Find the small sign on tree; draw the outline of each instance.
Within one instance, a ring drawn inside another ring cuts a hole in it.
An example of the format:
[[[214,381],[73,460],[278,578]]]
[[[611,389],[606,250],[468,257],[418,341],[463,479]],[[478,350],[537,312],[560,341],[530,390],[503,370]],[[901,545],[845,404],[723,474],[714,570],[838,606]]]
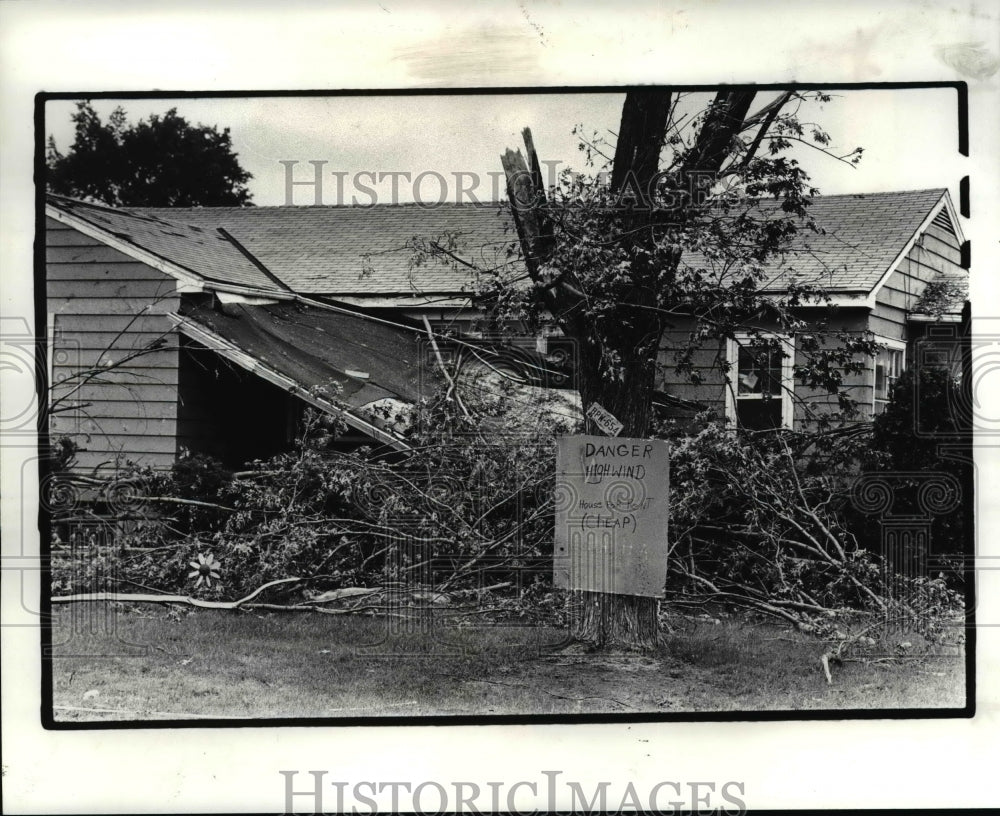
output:
[[[611,439],[599,436],[569,436],[558,439],[555,498],[556,520],[554,563],[554,581],[557,586],[573,590],[648,597],[662,597],[667,569],[667,540],[669,480],[668,444],[662,440],[619,438]]]
[[[621,432],[624,426],[614,415],[602,407],[602,406],[594,401],[586,411],[586,417],[593,421],[594,425],[605,435],[615,437]]]

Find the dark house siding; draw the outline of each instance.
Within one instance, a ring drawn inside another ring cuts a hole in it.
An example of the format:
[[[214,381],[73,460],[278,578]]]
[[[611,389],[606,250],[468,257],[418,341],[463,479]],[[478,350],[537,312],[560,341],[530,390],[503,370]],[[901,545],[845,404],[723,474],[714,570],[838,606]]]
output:
[[[869,420],[871,415],[873,383],[872,374],[872,359],[867,357],[862,360],[865,364],[865,371],[857,374],[844,373],[842,389],[857,403],[860,410],[857,420]],[[796,389],[796,397],[806,405],[796,404],[795,409],[795,427],[805,429],[806,406],[811,412],[820,414],[838,411],[839,407],[836,395],[832,395],[824,390],[811,389],[798,383]],[[870,314],[866,309],[846,308],[839,309],[830,316],[823,316],[831,335],[842,332],[860,340],[870,328]],[[796,348],[796,364],[805,365],[806,359],[797,343]],[[828,343],[836,343],[836,337],[830,337]],[[808,320],[810,315],[802,315]]]
[[[966,275],[961,265],[961,250],[959,240],[942,213],[924,231],[877,294],[875,310],[870,319],[870,328],[877,336],[907,343],[906,364],[908,368],[918,363],[914,358],[914,341],[926,333],[926,325],[909,322],[908,317],[915,309],[928,283],[941,275]],[[874,382],[874,372],[869,372],[869,381]]]
[[[663,335],[659,360],[660,370],[657,385],[657,389],[679,399],[697,402],[722,415],[725,411],[726,383],[716,358],[724,360],[726,352],[725,343],[720,345],[718,341],[707,341],[695,351],[691,360],[694,372],[701,378],[700,384],[692,383],[688,375],[676,373],[676,350],[684,348],[689,341],[690,327],[677,324]]]
[[[72,410],[55,412],[51,426],[52,436],[70,435],[82,449],[77,455],[80,470],[111,468],[127,459],[155,467],[170,467],[176,454],[178,363],[178,339],[166,314],[179,308],[179,300],[174,279],[50,218],[46,230],[47,282],[47,308],[51,330],[53,400],[66,399],[59,407],[75,406]],[[84,373],[97,368],[109,370],[73,391]],[[134,353],[139,355],[119,367],[111,365]],[[154,351],[143,350],[156,341],[162,346]]]

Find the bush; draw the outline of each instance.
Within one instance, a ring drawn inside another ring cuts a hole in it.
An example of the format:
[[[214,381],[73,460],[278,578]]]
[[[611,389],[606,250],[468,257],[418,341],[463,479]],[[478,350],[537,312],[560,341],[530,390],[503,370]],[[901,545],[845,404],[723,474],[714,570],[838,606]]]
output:
[[[891,476],[894,489],[892,512],[896,516],[931,517],[931,554],[936,557],[951,586],[959,586],[963,583],[962,555],[972,555],[974,535],[974,474],[972,462],[971,404],[963,384],[945,368],[926,366],[917,370],[905,371],[895,384],[886,411],[875,419],[873,427],[871,470]],[[940,474],[956,487],[957,495],[945,497],[954,500],[955,508],[942,514],[921,498],[921,488],[934,474]],[[944,566],[949,562],[955,564],[950,570]]]
[[[671,569],[667,580],[671,598],[678,603],[702,603],[710,599],[763,612],[817,633],[834,632],[837,618],[859,610],[887,616],[903,616],[930,630],[941,618],[961,608],[960,598],[937,579],[906,578],[888,573],[878,552],[855,534],[850,496],[853,477],[862,466],[864,446],[845,445],[840,455],[830,451],[830,446],[789,433],[752,434],[730,429],[717,422],[706,422],[695,434],[676,440],[672,448]],[[815,456],[825,464],[816,467]]]

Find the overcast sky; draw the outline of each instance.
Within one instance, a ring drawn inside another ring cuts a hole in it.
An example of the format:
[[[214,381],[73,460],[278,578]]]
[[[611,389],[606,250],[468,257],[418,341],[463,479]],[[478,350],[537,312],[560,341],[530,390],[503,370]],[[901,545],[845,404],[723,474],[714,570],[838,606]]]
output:
[[[257,205],[288,204],[284,161],[299,162],[293,169],[295,181],[312,181],[315,171],[309,161],[323,161],[322,204],[371,203],[373,187],[379,201],[455,200],[460,186],[454,174],[464,174],[461,184],[479,200],[492,200],[501,188],[489,174],[501,173],[499,156],[505,148],[521,146],[520,129],[530,125],[540,158],[582,170],[584,161],[571,130],[578,124],[606,135],[618,129],[623,93],[593,94],[450,95],[150,100],[100,100],[94,105],[104,117],[119,103],[132,121],[174,107],[191,122],[230,128],[240,163],[255,176],[249,186]],[[958,180],[969,171],[957,148],[957,94],[952,88],[907,90],[835,91],[833,101],[802,110],[801,119],[820,123],[833,137],[832,149],[842,154],[862,145],[866,155],[857,169],[803,147],[798,156],[823,194],[948,187],[957,206]],[[64,152],[71,143],[73,102],[61,101],[46,105],[46,129]],[[313,187],[298,186],[292,190],[294,204],[315,204]],[[389,175],[380,184],[365,173],[410,173],[397,177],[395,197]],[[334,173],[344,174],[340,189]]]

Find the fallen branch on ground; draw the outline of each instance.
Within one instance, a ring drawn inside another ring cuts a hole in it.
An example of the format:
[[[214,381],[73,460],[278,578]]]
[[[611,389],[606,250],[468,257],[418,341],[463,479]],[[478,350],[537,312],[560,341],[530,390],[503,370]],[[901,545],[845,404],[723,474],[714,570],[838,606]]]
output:
[[[65,596],[55,596],[51,598],[51,603],[58,604],[81,602],[106,601],[140,603],[165,603],[184,604],[202,608],[223,609],[237,609],[259,595],[267,589],[279,585],[300,582],[301,578],[286,578],[270,582],[260,587],[241,599],[229,602],[223,601],[210,601],[179,595],[138,594],[110,592],[87,593]]]

